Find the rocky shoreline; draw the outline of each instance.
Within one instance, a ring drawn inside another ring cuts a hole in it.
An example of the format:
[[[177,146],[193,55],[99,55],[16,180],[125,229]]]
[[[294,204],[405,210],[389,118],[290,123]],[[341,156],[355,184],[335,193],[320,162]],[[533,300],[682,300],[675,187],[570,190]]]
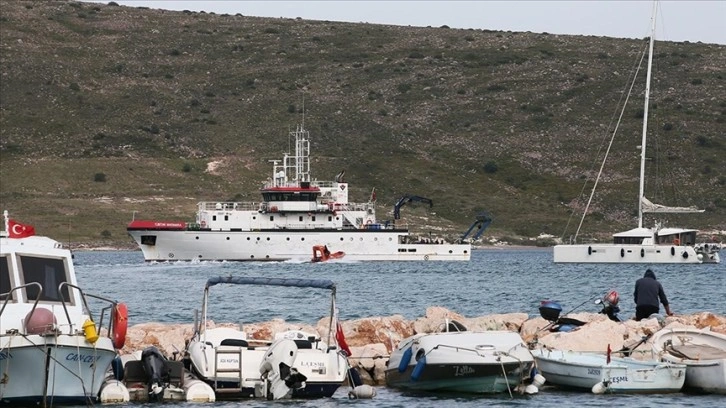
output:
[[[550,332],[547,328],[550,322],[540,317],[531,317],[526,313],[498,314],[469,318],[441,307],[428,307],[424,316],[411,321],[400,315],[364,318],[341,322],[344,335],[353,355],[349,358],[351,366],[358,367],[364,382],[371,385],[385,385],[385,367],[391,352],[401,339],[415,334],[441,331],[446,319],[461,322],[469,331],[506,330],[518,332],[526,343],[532,347],[585,351],[606,352],[608,344],[613,351],[631,347],[663,328],[685,327],[706,328],[726,335],[726,316],[707,312],[636,321],[614,322],[602,314],[588,313],[572,313],[567,316],[587,323],[576,330],[569,332]],[[169,358],[179,358],[187,340],[193,335],[193,324],[170,324],[150,322],[134,325],[128,328],[126,344],[119,354],[131,354],[153,345]],[[263,340],[272,339],[276,333],[292,330],[300,330],[313,334],[317,333],[324,342],[331,343],[333,334],[328,332],[330,317],[323,317],[315,326],[290,323],[277,319],[265,322],[244,324],[242,328],[251,339]],[[647,341],[637,347],[634,356],[650,357],[651,343]],[[234,323],[210,323],[210,327],[239,327]]]

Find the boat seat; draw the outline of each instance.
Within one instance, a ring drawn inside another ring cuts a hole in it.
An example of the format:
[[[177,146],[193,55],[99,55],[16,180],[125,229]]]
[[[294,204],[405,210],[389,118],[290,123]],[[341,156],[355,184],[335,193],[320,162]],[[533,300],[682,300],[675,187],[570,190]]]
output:
[[[311,342],[308,340],[295,339],[294,341],[298,349],[312,349],[312,342]]]
[[[671,345],[666,348],[669,353],[677,357],[692,360],[713,360],[726,358],[726,350],[708,345],[699,345],[689,344],[687,345],[679,345],[675,346]]]
[[[225,339],[221,341],[220,346],[225,346],[244,347],[248,347],[248,343],[246,340],[238,339]]]

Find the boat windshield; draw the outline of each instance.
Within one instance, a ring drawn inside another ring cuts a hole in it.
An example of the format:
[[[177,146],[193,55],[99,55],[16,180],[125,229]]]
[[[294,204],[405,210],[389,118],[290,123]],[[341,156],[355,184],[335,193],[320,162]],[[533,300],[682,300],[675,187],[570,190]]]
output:
[[[71,298],[68,286],[64,286],[59,293],[59,285],[64,282],[68,282],[68,275],[66,265],[64,259],[60,258],[48,258],[33,256],[23,256],[19,256],[23,285],[33,282],[37,282],[42,286],[43,290],[39,300],[47,302],[62,302],[71,303]],[[33,301],[38,297],[39,287],[32,285],[25,288],[26,300]]]

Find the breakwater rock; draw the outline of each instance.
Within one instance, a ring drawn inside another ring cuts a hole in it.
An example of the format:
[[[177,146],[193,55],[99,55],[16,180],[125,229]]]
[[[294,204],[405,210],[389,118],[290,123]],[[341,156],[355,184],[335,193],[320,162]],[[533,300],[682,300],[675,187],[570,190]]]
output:
[[[568,350],[606,352],[608,344],[613,351],[631,347],[664,327],[685,327],[708,328],[713,331],[726,334],[726,316],[707,312],[661,318],[653,318],[640,321],[629,320],[622,322],[611,321],[604,314],[586,313],[574,313],[566,316],[587,323],[576,330],[568,332],[552,332],[548,329],[551,323],[541,317],[531,317],[525,313],[496,314],[469,318],[441,307],[434,306],[427,309],[424,316],[410,322],[400,315],[356,319],[341,322],[346,340],[352,351],[350,362],[353,367],[358,367],[364,382],[374,385],[385,384],[384,372],[389,355],[400,340],[417,333],[441,332],[447,319],[459,321],[470,331],[507,330],[518,332],[527,344],[533,347],[545,347]],[[127,354],[142,350],[149,346],[155,346],[169,358],[179,358],[185,347],[185,343],[193,334],[193,324],[166,324],[150,322],[131,326],[127,332],[127,341],[120,354]],[[330,317],[321,318],[316,326],[286,322],[280,319],[257,323],[243,324],[242,329],[251,339],[266,340],[274,338],[275,334],[289,330],[300,330],[313,334],[317,333],[324,342],[333,343],[333,334],[328,331]],[[645,356],[650,357],[650,343],[646,341],[637,348]],[[238,324],[209,322],[209,327],[238,327]]]

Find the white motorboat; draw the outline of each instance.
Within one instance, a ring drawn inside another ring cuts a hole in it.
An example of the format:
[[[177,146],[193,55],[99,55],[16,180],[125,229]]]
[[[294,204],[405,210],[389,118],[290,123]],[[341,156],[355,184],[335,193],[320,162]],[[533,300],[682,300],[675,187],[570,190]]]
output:
[[[726,394],[726,335],[703,329],[687,328],[666,328],[654,334],[652,340],[653,356],[664,361],[686,365],[685,389],[699,392]]]
[[[0,377],[0,403],[47,406],[63,403],[90,405],[101,400],[99,394],[118,349],[123,348],[127,326],[127,309],[125,305],[102,297],[86,293],[78,285],[70,251],[53,239],[36,235],[33,226],[21,224],[8,218],[8,212],[4,211],[5,230],[0,235]],[[115,388],[122,394],[120,401],[128,401],[128,393],[122,385]],[[96,314],[91,313],[91,305],[99,307]]]
[[[348,370],[347,357],[340,352],[335,336],[324,341],[316,334],[293,330],[277,334],[274,339],[257,340],[249,338],[241,328],[220,327],[207,329],[209,291],[212,286],[220,284],[281,286],[332,290],[330,332],[335,334],[337,321],[333,319],[335,307],[335,284],[328,280],[240,277],[210,277],[205,286],[200,321],[195,326],[195,333],[188,343],[186,357],[193,373],[201,380],[211,385],[219,399],[242,398],[315,398],[332,396],[345,380]]]
[[[537,363],[537,367],[550,384],[568,388],[587,390],[597,394],[606,393],[660,393],[679,392],[683,386],[686,375],[686,367],[682,364],[674,364],[657,361],[641,361],[629,357],[615,358],[605,354],[572,351],[541,349],[534,349],[532,353]]]
[[[146,261],[199,260],[256,261],[308,260],[311,248],[322,244],[335,253],[344,253],[346,261],[466,261],[470,259],[471,247],[469,243],[446,243],[441,240],[422,239],[411,235],[407,226],[393,221],[381,221],[376,218],[375,195],[373,191],[368,202],[359,203],[349,202],[349,185],[344,180],[344,170],[332,181],[319,181],[311,178],[309,153],[310,149],[309,132],[300,126],[289,135],[294,139],[295,153],[291,156],[286,153],[282,161],[274,160],[271,177],[261,190],[262,202],[199,202],[195,222],[134,220],[127,227],[128,233],[140,247]],[[481,222],[475,224],[483,230]]]
[[[720,263],[719,251],[722,246],[718,243],[697,243],[698,230],[686,228],[664,228],[659,222],[653,227],[643,227],[644,213],[696,213],[705,211],[692,207],[677,207],[655,204],[646,198],[644,189],[645,185],[646,144],[648,125],[648,113],[656,17],[657,13],[657,2],[654,2],[651,32],[649,47],[643,121],[642,139],[640,143],[640,178],[638,202],[638,228],[614,234],[612,243],[577,243],[577,238],[602,172],[602,165],[576,233],[570,243],[554,246],[553,257],[555,263],[616,263],[681,264]]]
[[[446,332],[417,334],[402,340],[392,352],[385,372],[386,384],[390,387],[419,391],[478,393],[480,394],[499,393],[509,391],[528,382],[533,374],[534,359],[518,333],[505,331],[469,332],[459,322],[451,321],[446,324]],[[538,390],[529,388],[528,393],[534,393]],[[535,386],[541,386],[543,380]]]

